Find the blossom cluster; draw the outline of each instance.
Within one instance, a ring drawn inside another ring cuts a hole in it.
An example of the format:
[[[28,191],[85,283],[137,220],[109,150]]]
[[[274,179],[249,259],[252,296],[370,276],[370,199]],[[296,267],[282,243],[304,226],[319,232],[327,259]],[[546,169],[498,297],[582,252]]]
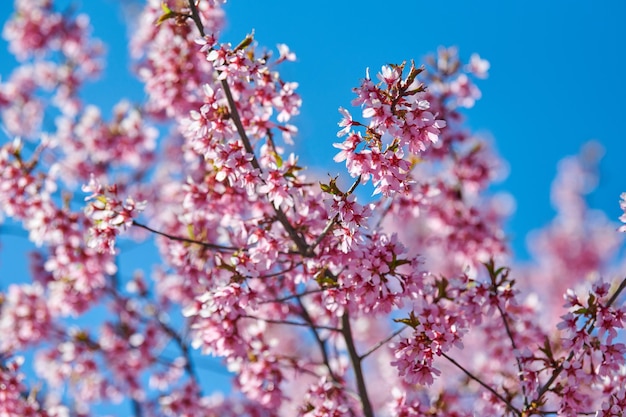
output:
[[[346,109],[340,108],[343,118],[339,125],[344,128],[338,132],[338,137],[347,136],[343,143],[335,144],[341,151],[335,158],[336,162],[346,161],[346,165],[351,175],[366,181],[371,177],[376,188],[374,193],[381,193],[386,196],[396,192],[403,192],[408,186],[408,175],[411,165],[411,156],[424,151],[432,144],[437,143],[441,129],[446,126],[446,122],[430,111],[431,106],[424,93],[424,87],[417,78],[421,71],[412,62],[407,75],[403,79],[404,65],[397,66],[384,66],[377,76],[379,83],[375,85],[368,72],[360,87],[354,90],[358,97],[351,104],[362,107],[362,118],[370,120],[366,125],[356,121]],[[366,130],[364,135],[351,129],[361,126]]]
[[[69,18],[60,11],[56,10],[52,1],[45,0],[39,1],[20,0],[15,1],[14,18],[7,22],[2,33],[9,45],[9,50],[24,64],[16,69],[7,82],[0,89],[0,105],[8,107],[3,111],[2,119],[7,129],[14,135],[31,136],[39,134],[45,103],[36,92],[36,87],[55,93],[51,101],[54,106],[66,115],[75,115],[82,104],[77,94],[84,81],[99,75],[101,71],[101,57],[103,53],[103,46],[101,42],[90,38],[90,24],[88,15],[80,14],[74,18]],[[28,61],[34,57],[34,62]]]
[[[43,405],[33,396],[23,396],[26,389],[24,383],[25,375],[21,372],[20,368],[24,361],[21,357],[7,362],[0,366],[0,415],[11,416],[59,417],[64,417],[69,415],[69,409],[62,405]]]
[[[89,230],[90,234],[89,247],[96,248],[99,252],[110,251],[113,255],[115,252],[115,237],[121,231],[126,229],[132,225],[134,217],[145,208],[146,202],[135,202],[131,197],[127,197],[125,201],[121,201],[118,196],[118,191],[116,186],[104,186],[98,182],[92,177],[88,185],[83,186],[82,190],[87,193],[92,193],[84,199],[90,202],[85,209],[85,215],[93,221],[93,225]]]

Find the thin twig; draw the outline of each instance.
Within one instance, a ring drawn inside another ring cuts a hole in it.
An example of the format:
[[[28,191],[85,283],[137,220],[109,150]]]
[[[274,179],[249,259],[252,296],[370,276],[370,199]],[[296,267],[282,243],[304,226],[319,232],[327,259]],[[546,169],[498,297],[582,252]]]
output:
[[[343,335],[352,365],[354,370],[357,388],[365,417],[374,417],[372,406],[367,391],[361,363],[362,359],[357,352],[352,335],[349,316],[347,312],[345,312],[342,317],[342,327],[341,331]]]
[[[134,397],[131,401],[131,405],[133,412],[134,417],[142,417],[143,415],[143,413],[141,405],[138,400],[137,401]]]
[[[326,235],[329,233],[333,226],[337,223],[339,219],[339,215],[337,214],[331,219],[330,219],[321,233],[317,238],[313,244],[309,246],[308,251],[308,256],[313,256],[313,252],[315,248],[319,245]],[[345,196],[351,195],[359,184],[361,180],[360,174],[347,192],[346,192]]]
[[[504,311],[499,302],[496,303],[496,307],[499,312],[503,322],[507,336],[511,342],[518,370],[519,379],[522,386],[522,392],[524,399],[524,404],[527,408],[529,404],[526,389],[523,383],[523,368],[519,356],[519,354],[513,334],[511,330]],[[492,289],[494,294],[497,298],[496,276],[492,276]]]
[[[496,397],[504,403],[507,407],[509,409],[517,415],[522,417],[522,413],[518,410],[505,398],[494,389],[475,376],[456,361],[445,353],[442,352],[441,355],[453,364],[458,368],[470,378],[479,384],[490,392]]]
[[[228,103],[231,117],[246,151],[252,158],[251,162],[252,166],[260,171],[262,171],[242,122],[234,99],[227,78],[220,81]],[[308,246],[305,240],[295,229],[289,221],[286,215],[280,207],[276,207],[272,204],[277,219],[282,225],[298,249],[299,253],[305,256],[308,251]],[[199,15],[197,7],[193,0],[188,1],[191,12],[191,16],[201,35],[205,36],[204,28]]]
[[[261,167],[257,159],[250,141],[246,133],[242,122],[234,99],[229,85],[227,79],[223,79],[221,82],[222,87],[228,102],[231,115],[231,117],[246,151],[246,152],[252,156],[251,165],[261,173],[262,171]],[[285,230],[295,244],[301,254],[305,255],[309,249],[304,239],[295,229],[291,224],[283,210],[279,207],[277,207],[272,204],[277,219],[283,226]]]
[[[317,247],[330,231],[335,224],[336,224],[339,219],[339,214],[336,214],[333,218],[329,220],[325,227],[315,241],[310,246],[308,250],[308,254],[309,256],[313,256],[315,248]]]
[[[391,335],[379,342],[365,353],[361,355],[360,356],[361,361],[371,354],[397,336],[404,331],[408,327],[404,326],[403,327],[393,332]]]
[[[177,236],[174,236],[154,229],[148,226],[133,220],[132,225],[137,227],[142,228],[150,232],[167,238],[171,240],[194,244],[200,245],[206,248],[222,251],[234,252],[237,251],[245,251],[247,248],[240,248],[215,244]]]
[[[345,195],[348,196],[350,196],[355,190],[360,183],[360,182],[362,178],[360,174],[351,186],[347,191]]]
[[[326,341],[322,340],[317,330],[313,321],[306,308],[302,302],[300,298],[296,298],[301,309],[301,313],[302,317],[309,325],[320,350],[322,354],[324,364],[326,367],[332,380],[337,382],[337,379],[331,367],[329,358],[327,350]]]
[[[379,228],[387,215],[391,210],[393,206],[394,199],[387,199],[388,203],[385,205],[376,222],[375,227],[375,228]]]
[[[496,306],[502,318],[505,328],[508,337],[511,342],[518,370],[519,375],[519,379],[522,386],[522,392],[524,399],[524,404],[527,408],[529,406],[526,388],[523,383],[523,370],[520,359],[518,355],[519,352],[516,345],[514,338],[507,321],[504,312],[498,303]]]
[[[616,301],[618,297],[621,293],[626,287],[626,278],[624,278],[612,296],[608,301],[605,307],[609,307]]]
[[[195,372],[195,367],[193,364],[192,358],[187,345],[183,340],[183,338],[171,327],[167,324],[162,321],[155,315],[155,319],[160,326],[170,338],[174,341],[181,351],[185,360],[184,370],[185,369],[191,379],[195,382],[199,389],[200,385],[198,377]]]
[[[254,276],[246,277],[247,278],[253,278],[262,279],[273,278],[284,274],[288,272],[292,271],[302,265],[302,262],[298,262],[293,264],[289,267],[279,271],[263,275],[252,277]]]

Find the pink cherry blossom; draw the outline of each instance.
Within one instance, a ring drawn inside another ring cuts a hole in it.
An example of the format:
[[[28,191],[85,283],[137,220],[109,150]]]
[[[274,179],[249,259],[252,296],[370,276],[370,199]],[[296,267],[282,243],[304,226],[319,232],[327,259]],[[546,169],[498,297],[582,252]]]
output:
[[[128,196],[124,202],[118,200],[117,190],[117,186],[103,186],[92,177],[88,185],[83,186],[83,191],[92,194],[85,198],[85,201],[92,201],[86,208],[86,215],[92,219],[93,224],[90,230],[91,239],[89,243],[90,247],[95,248],[100,251],[106,251],[115,252],[115,237],[119,232],[127,229],[132,225],[134,217],[145,208],[146,202],[136,202]]]
[[[490,63],[486,60],[482,59],[478,54],[475,53],[471,55],[469,64],[468,65],[468,70],[475,76],[479,78],[487,78],[487,72],[490,67]]]
[[[101,42],[92,38],[89,18],[76,10],[62,10],[51,0],[18,0],[3,33],[20,63],[0,84],[0,115],[10,140],[0,145],[0,216],[5,224],[23,231],[34,251],[29,257],[31,277],[0,289],[0,415],[85,416],[98,414],[100,404],[146,416],[319,416],[620,415],[625,406],[624,269],[612,262],[622,242],[613,222],[589,209],[585,196],[597,185],[596,158],[568,157],[561,162],[552,193],[556,219],[530,237],[532,260],[516,265],[504,224],[514,205],[512,198],[491,188],[508,171],[493,143],[468,128],[464,118],[482,94],[476,81],[486,77],[490,64],[475,53],[465,63],[456,47],[441,48],[421,66],[413,61],[386,65],[357,83],[352,108],[340,106],[335,161],[346,165],[334,176],[316,176],[301,166],[292,141],[301,140],[295,122],[302,104],[297,82],[283,78],[280,71],[297,57],[285,44],[278,44],[278,57],[258,44],[253,31],[238,43],[223,42],[223,0],[149,0],[138,16],[130,45],[134,72],[145,87],[145,99],[135,104],[123,97],[109,110],[84,101],[84,83],[99,76],[103,58]],[[155,243],[156,264],[135,266],[135,255],[146,243]],[[213,363],[227,374],[228,387],[215,387],[210,373]],[[626,224],[626,192],[620,196],[621,221]],[[598,155],[596,144],[581,153]]]

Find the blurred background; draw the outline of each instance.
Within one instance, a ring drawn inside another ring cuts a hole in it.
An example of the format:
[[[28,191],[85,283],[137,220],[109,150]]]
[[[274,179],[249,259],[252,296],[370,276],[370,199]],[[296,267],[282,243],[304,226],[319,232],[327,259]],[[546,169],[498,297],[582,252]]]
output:
[[[221,40],[237,44],[254,29],[256,42],[275,52],[277,43],[286,43],[297,56],[297,62],[282,65],[283,79],[298,82],[303,102],[301,115],[294,121],[300,130],[293,151],[300,156],[301,163],[320,175],[346,175],[345,166],[331,161],[337,150],[331,146],[337,139],[338,106],[349,107],[353,97],[352,88],[357,85],[368,67],[375,73],[381,65],[414,59],[418,62],[441,46],[457,46],[464,61],[474,52],[491,62],[489,78],[478,82],[483,98],[465,113],[469,129],[489,139],[508,165],[508,177],[493,187],[493,192],[508,192],[515,198],[516,209],[506,227],[517,259],[527,259],[526,237],[529,232],[547,224],[555,213],[550,201],[550,188],[561,158],[579,153],[585,143],[592,140],[601,145],[583,147],[588,159],[604,154],[599,166],[599,185],[588,197],[588,205],[604,212],[618,226],[620,192],[626,191],[626,115],[626,3],[619,1],[530,0],[525,2],[409,1],[329,1],[303,2],[282,0],[262,1],[232,0],[225,5],[227,24]],[[57,8],[85,12],[90,16],[95,36],[107,44],[107,65],[100,81],[87,84],[83,95],[86,102],[100,106],[105,117],[123,96],[137,103],[144,99],[143,87],[132,75],[127,46],[134,22],[143,4],[138,0],[59,0]],[[28,281],[28,251],[32,246],[17,225],[0,224],[0,287],[3,291],[10,283]],[[119,264],[128,275],[136,268],[148,269],[156,257],[152,245],[141,245],[120,255]],[[7,79],[17,63],[7,50],[6,42],[0,39],[0,81]],[[0,23],[4,24],[12,12],[12,3],[6,0],[0,10]],[[11,139],[0,131],[0,144]],[[215,367],[209,360],[204,366]]]

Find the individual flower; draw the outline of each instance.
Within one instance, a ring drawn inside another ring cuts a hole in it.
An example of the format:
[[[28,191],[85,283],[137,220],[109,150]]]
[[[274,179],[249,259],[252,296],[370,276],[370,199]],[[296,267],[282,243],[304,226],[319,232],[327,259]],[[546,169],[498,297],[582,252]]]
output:
[[[477,54],[475,53],[471,55],[469,64],[466,67],[469,72],[478,78],[483,78],[481,79],[487,78],[488,74],[487,73],[490,67],[489,61],[483,59]]]
[[[286,44],[281,43],[281,44],[276,45],[278,50],[280,55],[276,63],[280,62],[285,61],[295,61],[296,59],[296,54],[292,52]]]

